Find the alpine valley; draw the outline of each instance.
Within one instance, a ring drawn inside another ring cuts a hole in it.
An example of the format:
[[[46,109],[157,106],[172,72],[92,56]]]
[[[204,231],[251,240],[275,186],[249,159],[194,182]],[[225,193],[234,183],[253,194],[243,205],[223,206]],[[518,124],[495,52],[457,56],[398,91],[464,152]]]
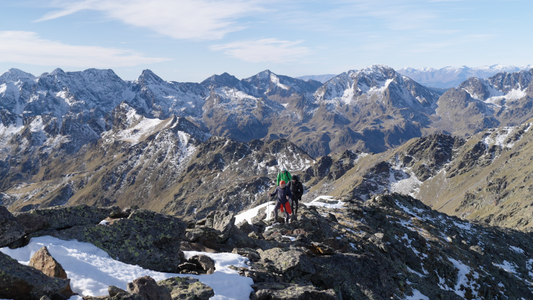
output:
[[[502,71],[491,76],[469,77],[448,90],[425,86],[408,77],[417,70],[405,68],[401,73],[381,64],[358,70],[350,70],[322,82],[281,76],[266,70],[243,80],[226,73],[209,77],[201,83],[167,82],[147,69],[134,81],[124,81],[111,70],[90,69],[80,72],[63,72],[60,68],[37,77],[13,68],[0,76],[0,203],[18,218],[74,207],[97,210],[104,217],[161,214],[181,219],[179,238],[219,251],[235,251],[246,256],[254,263],[254,270],[240,270],[241,275],[255,279],[254,299],[533,299],[533,261],[525,259],[533,252],[531,241],[533,225],[533,69]],[[305,206],[295,222],[271,228],[273,220],[255,217],[250,223],[235,224],[235,215],[269,202],[276,174],[284,168],[299,176],[306,188],[303,203],[327,194],[345,207],[333,211]],[[24,232],[27,240],[32,234],[93,240],[75,230],[79,224]],[[290,271],[274,258],[278,250],[292,254],[295,269]],[[279,282],[279,290],[291,291],[300,286],[312,287],[296,296],[286,296],[266,283]],[[345,273],[361,272],[360,280],[348,275],[328,284],[338,266]],[[511,270],[501,267],[509,250],[515,250],[509,259],[516,267]],[[89,221],[83,224],[89,232],[94,224]],[[375,275],[378,279],[381,289],[374,287]],[[378,270],[378,275],[368,273],[367,268]],[[349,260],[350,268],[340,262]]]

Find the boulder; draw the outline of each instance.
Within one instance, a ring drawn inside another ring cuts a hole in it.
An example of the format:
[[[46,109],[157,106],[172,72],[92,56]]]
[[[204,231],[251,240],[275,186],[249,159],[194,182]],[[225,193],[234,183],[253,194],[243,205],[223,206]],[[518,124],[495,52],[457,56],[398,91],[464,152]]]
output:
[[[216,253],[217,251],[213,249],[209,248],[204,245],[199,243],[195,243],[184,241],[182,241],[181,244],[181,250],[184,251],[194,251],[201,252]]]
[[[247,235],[251,233],[256,231],[253,225],[249,224],[247,220],[243,220],[242,222],[236,225],[243,233]]]
[[[51,235],[66,240],[75,239],[79,241],[92,243],[105,251],[112,257],[129,264],[139,265],[144,268],[165,272],[178,272],[178,266],[182,261],[180,254],[180,245],[185,233],[186,224],[179,219],[143,209],[136,210],[126,219],[118,219],[108,226],[89,225],[83,226],[77,226],[67,229],[51,233]]]
[[[283,276],[289,281],[297,277],[302,277],[308,275],[314,275],[316,271],[315,267],[306,253],[298,249],[293,249],[273,248],[265,251],[257,250],[261,257],[262,264],[267,267],[268,270]]]
[[[220,231],[212,228],[204,227],[197,227],[192,229],[187,229],[185,236],[185,240],[192,243],[198,243],[203,245],[208,248],[216,250],[220,250],[220,246],[219,241]]]
[[[333,289],[330,289],[321,291],[310,285],[302,285],[287,283],[282,283],[267,282],[263,283],[259,283],[252,286],[256,292],[249,298],[253,300],[305,300],[309,299],[318,300],[334,300],[338,299]]]
[[[121,212],[120,208],[117,206],[100,208],[84,205],[79,205],[77,206],[66,207],[62,206],[42,209],[30,210],[32,211],[17,214],[17,218],[29,218],[24,215],[31,214],[41,217],[42,222],[46,222],[48,225],[47,227],[51,229],[64,229],[82,225],[97,224],[102,220],[113,214]]]
[[[206,274],[213,274],[215,271],[215,262],[209,256],[203,255],[195,255],[189,259],[189,262],[193,263],[199,266],[204,270]]]
[[[147,300],[172,300],[170,292],[165,286],[159,286],[154,279],[149,276],[146,276],[135,279],[133,282],[127,284],[128,291],[129,293],[136,294],[141,296]]]
[[[231,234],[235,221],[235,214],[236,213],[227,211],[225,212],[221,212],[217,211],[214,215],[213,222],[213,228],[221,232],[221,236],[220,237],[221,241],[224,241],[228,239]]]
[[[260,208],[256,216],[251,219],[252,223],[252,225],[260,225],[264,224],[263,220],[265,220],[267,216],[266,208]],[[271,205],[267,207],[271,210],[273,210],[275,206],[273,205]]]
[[[251,248],[234,248],[232,252],[232,253],[237,254],[238,254],[249,259],[250,261],[255,262],[260,260],[260,257],[259,253],[255,250]]]
[[[194,263],[190,262],[184,262],[178,266],[178,270],[177,272],[181,274],[189,274],[198,275],[202,273],[203,269],[198,265]]]
[[[69,285],[70,280],[51,277],[46,275],[42,272],[34,268],[20,264],[15,260],[8,256],[0,252],[0,299],[5,299],[38,300],[43,296],[47,296],[53,299],[58,298],[69,297],[73,294],[69,294],[70,290]]]
[[[56,261],[51,255],[46,247],[44,246],[36,252],[34,254],[31,258],[28,266],[32,267],[41,271],[46,275],[52,277],[67,279],[67,275],[61,264]]]
[[[114,297],[122,293],[122,294],[126,293],[126,291],[115,286],[112,285],[108,287],[108,292],[110,297]]]
[[[209,298],[214,296],[214,292],[212,288],[202,283],[197,279],[192,278],[188,277],[174,277],[158,282],[158,285],[165,287],[170,291],[172,299],[177,300],[177,299],[200,300],[208,300]]]
[[[23,227],[18,223],[16,219],[4,206],[0,206],[0,247],[3,247],[15,241],[23,236],[25,232]]]
[[[15,213],[15,216],[19,224],[20,224],[24,227],[25,233],[25,234],[29,234],[45,229],[49,227],[49,224],[46,217],[37,214],[27,213]]]

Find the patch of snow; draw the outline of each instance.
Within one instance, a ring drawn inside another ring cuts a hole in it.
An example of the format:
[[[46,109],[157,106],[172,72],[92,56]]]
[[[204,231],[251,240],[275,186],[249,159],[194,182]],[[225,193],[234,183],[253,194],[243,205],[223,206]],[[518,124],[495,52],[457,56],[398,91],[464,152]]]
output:
[[[506,143],[506,142],[511,134],[513,134],[517,127],[503,127],[495,131],[494,131],[490,134],[484,138],[482,142],[489,147],[493,146],[494,145],[499,146],[502,148],[512,148],[514,145],[514,143]]]
[[[453,263],[454,267],[458,269],[457,281],[454,292],[458,295],[464,298],[466,293],[465,288],[470,287],[472,292],[473,299],[478,299],[479,296],[478,293],[480,286],[474,279],[479,279],[479,274],[476,272],[470,269],[470,267],[461,262],[456,260],[452,258],[448,258],[449,261]],[[464,288],[461,291],[461,286]]]
[[[419,276],[420,277],[425,277],[425,275],[420,273],[416,271],[411,269],[412,268],[407,267],[408,271]]]
[[[466,222],[462,223],[463,222],[458,222],[454,221],[453,223],[458,227],[466,231],[471,231],[472,229],[472,224]]]
[[[412,296],[407,296],[403,299],[406,300],[430,300],[430,298],[424,295],[419,291],[418,290],[413,288],[412,290],[413,294]]]
[[[106,220],[103,220],[99,222],[99,225],[107,226],[111,223],[110,222]]]
[[[280,83],[279,79],[276,75],[271,73],[270,76],[271,81],[279,87],[283,89],[288,90],[289,88],[290,87],[285,85],[281,83]]]
[[[526,263],[526,267],[528,271],[528,275],[532,278],[533,278],[533,259],[529,259]]]
[[[513,246],[510,246],[510,249],[517,253],[522,254],[524,254],[524,250],[521,248]]]
[[[2,122],[0,122],[0,142],[4,141],[5,142],[12,136],[17,134],[21,132],[24,128],[23,126],[18,126],[14,125],[8,126],[4,126]],[[0,143],[0,147],[1,145],[3,143]]]
[[[410,174],[407,176],[399,180],[397,180],[393,173],[395,171],[391,170],[391,173],[389,178],[390,186],[390,192],[398,193],[415,197],[417,196],[420,190],[422,183],[414,174]]]
[[[284,235],[282,235],[282,238],[286,238],[292,240],[290,241],[294,241],[297,239],[295,237]]]
[[[405,242],[404,245],[408,248],[409,248],[421,259],[425,259],[429,256],[428,255],[419,251],[414,247],[410,244],[412,244],[412,241],[408,236],[406,232],[403,237],[402,237],[399,239]],[[414,229],[413,231],[415,231]]]
[[[102,136],[107,138],[113,136],[117,139],[129,142],[134,145],[140,142],[142,138],[147,136],[147,135],[155,132],[157,128],[161,123],[165,122],[164,120],[144,118],[144,116],[135,126],[118,132],[114,134],[110,131],[102,133]],[[127,113],[128,121],[135,117],[135,111],[132,110]]]
[[[518,100],[527,96],[526,90],[512,89],[514,90],[509,91],[505,96],[507,100]]]
[[[340,209],[344,208],[344,202],[341,201],[331,196],[319,196],[312,201],[308,203],[303,203],[304,205],[309,206],[317,206],[324,207],[330,209]]]
[[[413,207],[411,208],[417,212],[417,213],[414,212],[410,209],[402,204],[398,201],[396,199],[396,205],[401,208],[404,212],[410,215],[417,217],[419,217],[419,214],[421,214],[426,211],[422,210],[424,209],[415,208],[417,207]],[[420,219],[425,219],[423,218],[422,218]]]
[[[267,217],[266,218],[267,220],[271,218],[271,213],[274,208],[275,204],[274,200],[268,202],[243,212],[235,216],[235,224],[238,224],[245,220],[250,224],[252,223],[252,218],[254,218],[258,213],[260,209],[265,208],[266,210]]]
[[[517,268],[515,264],[511,262],[504,260],[502,264],[497,264],[493,262],[493,265],[498,267],[508,272],[513,274],[517,274],[516,270]]]
[[[247,259],[236,254],[226,253],[205,253],[189,251],[184,251],[186,258],[200,253],[211,257],[215,262],[216,272],[210,275],[196,275],[165,273],[144,269],[138,266],[126,264],[112,258],[104,251],[89,243],[79,242],[75,240],[65,241],[49,236],[32,238],[28,245],[17,249],[1,248],[0,251],[27,265],[32,255],[42,247],[46,246],[53,257],[62,265],[71,281],[72,290],[76,293],[86,296],[99,296],[108,295],[108,285],[114,285],[123,289],[127,290],[127,283],[131,282],[137,278],[147,275],[158,281],[173,277],[192,277],[213,288],[216,295],[210,299],[221,300],[231,299],[240,300],[249,299],[249,295],[254,290],[250,287],[254,281],[250,278],[239,276],[237,272],[229,268],[229,266],[246,267]],[[71,300],[81,298],[72,296]]]

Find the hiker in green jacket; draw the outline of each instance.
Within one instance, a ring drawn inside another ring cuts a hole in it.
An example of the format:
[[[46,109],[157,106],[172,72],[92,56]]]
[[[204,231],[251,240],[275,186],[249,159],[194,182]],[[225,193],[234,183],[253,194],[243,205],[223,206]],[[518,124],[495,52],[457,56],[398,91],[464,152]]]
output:
[[[287,170],[284,166],[283,171],[279,172],[277,176],[276,185],[279,186],[280,182],[281,181],[285,181],[286,183],[291,181],[292,180],[292,176],[291,175]]]

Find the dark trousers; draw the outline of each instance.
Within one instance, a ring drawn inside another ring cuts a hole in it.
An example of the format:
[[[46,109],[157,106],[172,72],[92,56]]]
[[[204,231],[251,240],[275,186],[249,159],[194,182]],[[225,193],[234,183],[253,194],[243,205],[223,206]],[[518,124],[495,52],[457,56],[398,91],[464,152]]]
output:
[[[301,200],[301,197],[293,197],[292,200],[291,208],[294,215],[296,216],[297,214],[297,212],[299,204],[299,200]]]

